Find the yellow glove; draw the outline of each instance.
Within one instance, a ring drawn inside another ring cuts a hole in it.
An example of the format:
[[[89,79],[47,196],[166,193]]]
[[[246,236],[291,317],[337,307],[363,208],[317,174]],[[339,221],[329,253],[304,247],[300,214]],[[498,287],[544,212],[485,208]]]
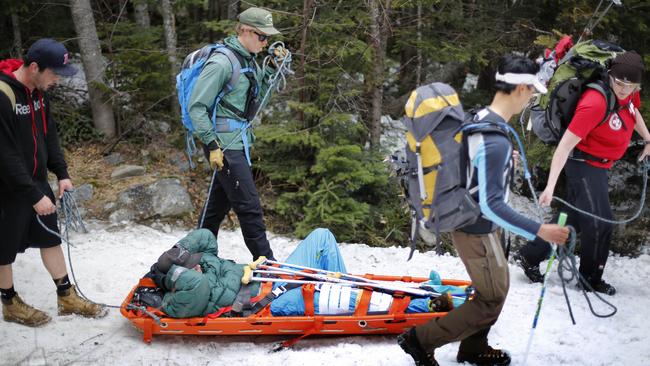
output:
[[[286,48],[279,46],[273,49],[273,54],[272,63],[275,68],[279,68],[281,62],[288,56],[289,52]]]
[[[273,52],[274,52],[275,59],[278,61],[281,61],[285,59],[289,53],[289,52],[286,48],[279,46],[275,48]]]
[[[220,170],[223,168],[223,158],[224,160],[223,151],[219,148],[218,148],[214,150],[210,150],[209,160],[210,164],[210,168]]]

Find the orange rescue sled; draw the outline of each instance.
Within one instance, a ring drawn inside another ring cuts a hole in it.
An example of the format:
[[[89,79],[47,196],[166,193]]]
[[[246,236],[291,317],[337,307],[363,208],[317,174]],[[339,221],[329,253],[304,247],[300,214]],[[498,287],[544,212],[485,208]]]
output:
[[[393,301],[388,313],[379,315],[366,314],[372,293],[372,289],[362,289],[360,300],[355,312],[351,315],[314,315],[313,285],[302,285],[303,294],[313,296],[305,296],[305,316],[273,316],[269,310],[270,304],[257,313],[246,317],[220,317],[170,318],[160,311],[152,308],[147,308],[148,314],[131,306],[134,294],[139,287],[157,287],[150,278],[143,278],[131,291],[121,305],[121,313],[138,329],[142,331],[144,342],[151,343],[154,334],[159,335],[294,335],[298,337],[281,343],[277,349],[291,346],[301,339],[310,335],[354,335],[377,334],[399,334],[412,327],[426,322],[431,319],[444,316],[447,312],[405,313],[411,297],[398,293],[393,294]],[[368,274],[362,277],[372,280],[412,282],[419,283],[429,280],[423,277],[374,275]],[[442,285],[469,286],[471,282],[459,280],[442,280]],[[271,283],[264,283],[262,291],[270,291]]]

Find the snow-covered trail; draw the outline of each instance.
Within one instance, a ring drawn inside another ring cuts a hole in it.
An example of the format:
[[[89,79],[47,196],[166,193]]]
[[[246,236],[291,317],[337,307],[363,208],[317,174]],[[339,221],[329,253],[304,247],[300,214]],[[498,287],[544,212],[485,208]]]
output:
[[[57,317],[54,285],[41,263],[38,251],[32,249],[18,256],[14,266],[15,288],[24,300],[53,315],[53,322],[42,328],[35,329],[0,321],[0,365],[11,365],[262,365],[300,366],[305,365],[413,365],[412,360],[396,345],[394,336],[370,336],[307,338],[291,349],[276,353],[267,353],[272,344],[284,338],[243,336],[155,336],[150,346],[142,342],[142,335],[116,310],[111,310],[108,316],[99,320],[89,320],[77,316]],[[592,316],[582,296],[572,284],[569,289],[577,325],[571,325],[557,274],[550,279],[532,349],[527,365],[650,365],[650,332],[648,320],[650,316],[650,254],[635,259],[613,256],[609,259],[606,277],[619,291],[615,297],[608,297],[619,309],[613,318],[600,319]],[[172,245],[186,233],[181,230],[161,231],[139,225],[111,227],[92,222],[90,233],[71,235],[73,265],[81,289],[94,300],[117,305],[163,251]],[[459,259],[448,255],[439,257],[432,253],[417,253],[412,261],[407,262],[408,248],[373,248],[359,244],[342,244],[341,248],[348,270],[354,273],[367,273],[427,276],[431,269],[436,269],[445,278],[468,279]],[[511,288],[502,314],[489,336],[492,346],[505,348],[511,352],[514,366],[522,364],[540,286],[530,284],[519,269],[511,265]],[[219,235],[220,255],[242,263],[251,260],[239,232],[224,231]],[[270,241],[277,258],[286,258],[299,241],[271,235]],[[455,365],[457,344],[451,344],[436,351],[436,357],[441,365]],[[608,310],[597,304],[600,313]]]

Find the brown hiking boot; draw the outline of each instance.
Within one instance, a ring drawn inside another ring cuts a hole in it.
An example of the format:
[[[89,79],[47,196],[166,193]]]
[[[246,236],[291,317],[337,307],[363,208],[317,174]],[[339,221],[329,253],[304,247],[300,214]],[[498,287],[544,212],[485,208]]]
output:
[[[45,324],[51,321],[51,317],[46,313],[31,306],[23,302],[23,300],[16,294],[12,299],[7,301],[3,300],[3,316],[5,321],[13,322],[32,327],[37,327]]]
[[[74,285],[66,291],[68,293],[62,296],[57,296],[58,310],[58,315],[64,315],[77,314],[85,317],[98,318],[105,316],[107,314],[107,310],[103,307],[99,305],[86,300],[80,297],[77,293]]]

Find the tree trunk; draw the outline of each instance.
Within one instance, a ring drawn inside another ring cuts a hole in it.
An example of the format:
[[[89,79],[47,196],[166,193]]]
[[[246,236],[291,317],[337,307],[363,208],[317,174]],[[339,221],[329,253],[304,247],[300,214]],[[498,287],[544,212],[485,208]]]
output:
[[[23,58],[22,45],[22,40],[19,17],[17,12],[14,8],[11,11],[11,16],[13,31],[13,51],[11,54],[16,58],[21,59]]]
[[[237,16],[239,13],[241,0],[228,0],[226,1],[227,5],[227,14],[228,20],[237,20]]]
[[[94,126],[108,138],[114,137],[116,133],[116,127],[113,110],[109,93],[106,91],[109,90],[104,81],[105,66],[103,61],[100,44],[97,34],[93,13],[89,0],[70,0],[72,17],[77,35],[84,69],[88,86],[89,98],[91,106]]]
[[[161,10],[163,21],[166,48],[169,62],[171,66],[171,73],[170,77],[173,86],[176,82],[175,78],[180,66],[178,62],[177,51],[177,36],[175,26],[175,19],[171,2],[170,0],[161,0]],[[173,97],[171,105],[172,111],[175,117],[179,117],[179,109],[180,109],[177,98]]]
[[[381,132],[381,124],[383,93],[384,71],[386,52],[386,46],[388,31],[388,13],[390,6],[391,0],[368,0],[371,19],[370,29],[371,45],[373,52],[372,63],[373,61],[371,76],[369,80],[371,103],[369,118],[370,147],[379,147]],[[384,8],[381,12],[380,6]]]
[[[208,12],[207,17],[208,15],[208,20],[222,20],[221,4],[214,0],[208,0]],[[215,43],[214,38],[214,32],[212,28],[209,28],[208,33],[208,39],[210,44]]]
[[[306,88],[306,70],[305,72],[306,64],[306,51],[308,32],[312,12],[315,5],[315,0],[304,0],[303,3],[302,26],[302,30],[299,54],[300,58],[298,68],[296,72],[296,78],[299,84],[299,99],[300,103],[307,103],[309,98]],[[305,128],[309,127],[308,124],[305,120],[304,112],[300,109],[297,114],[297,118]]]
[[[148,3],[144,0],[133,0],[134,4],[135,14],[135,20],[137,25],[143,28],[150,28],[150,18],[149,14]]]
[[[417,7],[417,24],[416,37],[417,41],[416,52],[416,87],[420,86],[422,81],[422,46],[421,48],[422,42],[422,2],[418,0]]]

